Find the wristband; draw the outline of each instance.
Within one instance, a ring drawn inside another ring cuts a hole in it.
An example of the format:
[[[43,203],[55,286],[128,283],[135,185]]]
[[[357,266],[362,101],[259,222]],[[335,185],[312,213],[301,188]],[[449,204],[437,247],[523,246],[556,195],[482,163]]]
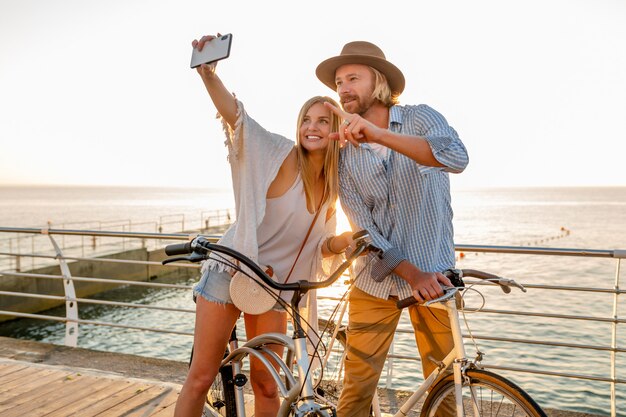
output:
[[[334,251],[331,247],[331,240],[336,236],[330,236],[326,241],[325,245],[327,250],[331,253],[337,255],[339,255],[345,252],[345,249],[339,252]]]

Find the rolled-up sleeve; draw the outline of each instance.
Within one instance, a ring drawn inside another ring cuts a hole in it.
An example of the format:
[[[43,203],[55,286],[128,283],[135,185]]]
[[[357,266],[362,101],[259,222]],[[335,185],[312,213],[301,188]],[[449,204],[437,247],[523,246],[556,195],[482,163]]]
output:
[[[419,111],[413,113],[414,120],[411,122],[421,125],[419,131],[423,131],[423,136],[428,142],[436,160],[445,166],[444,170],[453,173],[461,173],[467,167],[469,160],[468,154],[466,149],[455,130],[450,126],[445,118],[437,111],[426,105],[415,106]]]

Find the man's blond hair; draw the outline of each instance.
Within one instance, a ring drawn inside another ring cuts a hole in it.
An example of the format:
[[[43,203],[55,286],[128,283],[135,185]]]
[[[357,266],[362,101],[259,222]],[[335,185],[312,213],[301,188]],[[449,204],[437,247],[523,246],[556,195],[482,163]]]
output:
[[[399,95],[393,94],[390,87],[385,75],[373,67],[369,67],[372,72],[374,76],[374,87],[372,97],[382,103],[387,107],[399,104]]]

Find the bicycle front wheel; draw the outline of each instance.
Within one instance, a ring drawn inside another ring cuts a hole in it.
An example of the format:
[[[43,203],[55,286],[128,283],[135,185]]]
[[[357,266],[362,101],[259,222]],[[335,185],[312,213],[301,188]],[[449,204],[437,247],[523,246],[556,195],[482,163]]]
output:
[[[503,377],[488,371],[480,370],[467,370],[466,375],[468,379],[463,382],[463,398],[464,416],[471,417],[546,417],[545,413],[533,399],[524,391],[512,382]],[[448,375],[437,383],[431,390],[424,403],[420,417],[437,417],[450,415],[443,411],[445,404],[454,404],[455,398],[454,375]]]

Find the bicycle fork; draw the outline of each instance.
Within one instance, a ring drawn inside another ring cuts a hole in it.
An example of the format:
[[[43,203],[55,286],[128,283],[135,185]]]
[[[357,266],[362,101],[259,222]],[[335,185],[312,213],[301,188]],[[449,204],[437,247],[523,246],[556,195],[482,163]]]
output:
[[[451,303],[446,306],[450,322],[454,344],[454,351],[455,359],[453,363],[453,370],[455,386],[455,400],[457,413],[457,417],[464,417],[463,400],[462,396],[463,374],[463,369],[467,363],[466,354],[463,343],[460,324],[456,310],[456,306]]]
[[[433,386],[443,371],[451,366],[453,371],[455,384],[455,397],[456,413],[457,417],[464,417],[462,390],[464,368],[467,364],[466,354],[461,334],[461,330],[455,303],[455,299],[442,303],[438,303],[430,305],[431,308],[445,309],[448,314],[454,343],[454,347],[441,362],[440,366],[433,371],[425,380],[424,382],[399,409],[395,416],[407,416],[412,408]]]
[[[466,367],[468,362],[461,334],[461,328],[457,311],[456,305],[448,304],[447,308],[449,316],[455,347],[456,358],[453,363],[453,367],[455,387],[455,398],[457,413],[457,417],[464,417],[464,412],[462,391],[464,379],[468,378],[464,373]],[[468,383],[470,391],[470,400],[473,410],[475,416],[479,416],[482,414],[478,407],[476,400],[477,396],[474,387]]]
[[[239,416],[245,416],[245,407],[244,390],[243,386],[245,385],[246,381],[242,381],[242,383],[238,383],[237,379],[238,379],[240,375],[243,375],[242,370],[242,365],[241,360],[233,360],[231,364],[233,373],[233,383],[235,391],[235,404],[238,417]],[[232,332],[229,341],[229,348],[230,352],[234,352],[239,347],[236,332],[236,326]]]
[[[297,368],[299,383],[297,383],[293,379],[293,384],[290,388],[283,401],[279,410],[278,416],[288,416],[292,411],[294,416],[316,415],[319,416],[331,417],[331,413],[329,413],[326,406],[322,406],[315,401],[315,392],[313,386],[313,378],[311,374],[312,371],[307,349],[306,338],[303,333],[299,334],[296,331],[297,336],[293,337],[293,351],[295,354],[295,364]],[[332,415],[335,415],[333,410]]]
[[[302,337],[294,340],[294,343],[296,351],[296,365],[298,368],[298,377],[300,380],[300,385],[302,392],[301,397],[304,401],[305,404],[314,402],[315,394],[313,391],[313,379],[310,374],[311,372],[311,365],[307,351],[306,344],[306,338]]]

